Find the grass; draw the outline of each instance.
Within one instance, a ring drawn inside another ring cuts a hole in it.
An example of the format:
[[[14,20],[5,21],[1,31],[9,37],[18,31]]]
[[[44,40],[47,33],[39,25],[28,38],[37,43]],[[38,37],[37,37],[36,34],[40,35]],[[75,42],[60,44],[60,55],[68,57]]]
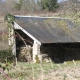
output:
[[[36,64],[31,64],[24,62],[17,62],[19,63],[15,66],[14,67],[11,63],[9,73],[6,69],[5,73],[9,75],[8,76],[12,79],[10,80],[33,80],[33,76],[34,78],[34,80],[38,80],[38,79],[42,74],[42,70],[43,68],[43,74],[46,75],[47,75],[52,72],[55,71],[60,70],[58,69],[63,68],[61,69],[69,67],[74,67],[74,65],[73,61],[68,61],[70,62],[66,62],[66,64],[62,63],[63,64],[58,64],[52,63],[52,66],[51,63],[46,63],[38,64],[34,63]],[[80,65],[80,61],[76,61],[76,66],[79,66]],[[1,76],[3,77],[0,76],[0,78],[4,78],[2,79],[5,80],[5,77]],[[64,74],[64,79],[65,80],[66,80],[65,77],[66,78]],[[33,67],[34,70],[32,70],[32,65]],[[42,68],[41,70],[40,64],[42,67]]]

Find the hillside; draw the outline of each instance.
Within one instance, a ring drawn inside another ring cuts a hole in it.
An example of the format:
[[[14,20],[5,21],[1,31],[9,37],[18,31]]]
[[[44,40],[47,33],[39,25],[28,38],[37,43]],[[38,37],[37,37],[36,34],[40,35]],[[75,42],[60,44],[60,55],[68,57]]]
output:
[[[5,23],[3,18],[1,16],[0,21],[0,50],[4,50],[8,48],[8,39],[7,28],[6,23]]]

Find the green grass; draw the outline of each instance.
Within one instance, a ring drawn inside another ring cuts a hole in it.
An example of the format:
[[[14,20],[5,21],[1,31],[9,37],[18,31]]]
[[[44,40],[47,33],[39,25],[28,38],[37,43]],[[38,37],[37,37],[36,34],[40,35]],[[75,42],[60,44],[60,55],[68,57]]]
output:
[[[66,64],[62,63],[62,64],[55,64],[55,63],[42,63],[42,64],[37,64],[35,63],[35,64],[32,64],[31,63],[30,64],[25,62],[18,62],[18,64],[16,66],[14,66],[11,64],[9,72],[5,71],[5,73],[7,73],[9,77],[11,78],[11,80],[17,79],[16,80],[26,80],[27,79],[29,80],[33,79],[34,76],[35,80],[37,80],[39,76],[41,75],[42,72],[42,69],[43,69],[43,74],[44,74],[46,75],[49,74],[50,72],[56,71],[61,68],[60,67],[62,68],[66,68],[66,67],[74,67],[74,64],[73,61],[68,61],[68,62],[66,62]],[[80,66],[80,61],[75,61],[76,62],[76,66]],[[65,80],[65,75],[64,75],[64,80]],[[6,79],[3,77],[3,80]],[[58,66],[58,65],[60,65]],[[61,66],[59,67],[59,66]],[[34,68],[32,69],[32,68]],[[42,68],[41,68],[42,67]]]

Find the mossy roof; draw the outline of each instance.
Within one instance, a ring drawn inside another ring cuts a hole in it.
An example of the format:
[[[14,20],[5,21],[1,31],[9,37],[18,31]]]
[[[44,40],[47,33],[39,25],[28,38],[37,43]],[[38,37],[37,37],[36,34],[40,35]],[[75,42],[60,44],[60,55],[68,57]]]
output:
[[[42,43],[68,43],[72,42],[70,43],[75,42],[80,42],[80,27],[76,25],[71,21],[67,19],[61,18],[46,17],[33,17],[25,16],[27,17],[22,17],[18,16],[20,17],[15,17],[15,22],[24,29],[30,34],[36,38],[36,39]]]

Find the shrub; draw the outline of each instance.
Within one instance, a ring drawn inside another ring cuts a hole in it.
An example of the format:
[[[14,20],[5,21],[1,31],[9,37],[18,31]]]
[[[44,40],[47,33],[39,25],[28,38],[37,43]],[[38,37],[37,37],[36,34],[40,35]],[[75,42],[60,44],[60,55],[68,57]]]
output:
[[[11,62],[13,61],[14,57],[11,50],[0,50],[0,62],[4,62],[8,61]]]
[[[9,13],[5,15],[4,20],[5,20],[9,23],[13,23],[15,19],[14,15],[12,15]]]

